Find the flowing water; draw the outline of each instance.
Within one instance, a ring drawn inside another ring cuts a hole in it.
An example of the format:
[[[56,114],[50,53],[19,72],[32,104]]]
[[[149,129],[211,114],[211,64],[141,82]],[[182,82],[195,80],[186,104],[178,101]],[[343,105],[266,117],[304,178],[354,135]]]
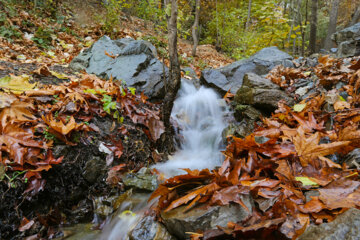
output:
[[[183,81],[173,108],[172,116],[178,131],[181,139],[176,153],[165,163],[157,164],[153,166],[167,177],[173,176],[179,174],[184,174],[183,168],[198,169],[202,169],[207,168],[212,169],[216,166],[220,165],[222,161],[222,156],[220,150],[221,146],[222,132],[225,127],[224,120],[224,116],[226,112],[225,105],[216,93],[212,89],[201,87],[198,90],[191,82]],[[112,220],[104,227],[100,239],[113,240],[123,240],[127,239],[127,233],[141,218],[151,205],[146,202],[149,195],[141,196],[134,196],[131,201],[125,201],[120,207],[114,215]],[[124,211],[129,213],[124,216]]]

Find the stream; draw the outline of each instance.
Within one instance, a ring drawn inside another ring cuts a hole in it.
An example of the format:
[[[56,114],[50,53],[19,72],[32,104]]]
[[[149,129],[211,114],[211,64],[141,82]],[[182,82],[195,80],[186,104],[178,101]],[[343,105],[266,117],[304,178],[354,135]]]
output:
[[[173,176],[186,173],[182,169],[186,168],[193,169],[202,169],[206,168],[211,169],[222,164],[223,157],[220,151],[224,146],[222,143],[222,131],[226,127],[224,117],[228,111],[225,103],[214,90],[202,86],[198,89],[190,82],[183,80],[173,107],[172,116],[180,142],[174,155],[170,156],[167,162],[154,165],[151,168],[155,168],[167,178]],[[65,239],[84,239],[88,240],[92,239],[111,240],[125,240],[129,239],[128,233],[143,219],[146,212],[156,200],[148,203],[149,193],[131,193],[131,197],[123,201],[111,218],[105,224],[100,232],[84,235],[80,232]]]

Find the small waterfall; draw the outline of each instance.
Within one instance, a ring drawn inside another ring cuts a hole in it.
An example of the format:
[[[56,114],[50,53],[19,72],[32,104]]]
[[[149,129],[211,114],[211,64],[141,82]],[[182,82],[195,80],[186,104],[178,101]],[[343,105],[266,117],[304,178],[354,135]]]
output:
[[[181,138],[181,142],[178,150],[167,162],[158,164],[152,167],[157,169],[168,177],[184,173],[181,168],[198,169],[202,169],[207,168],[211,169],[221,164],[222,156],[220,150],[222,138],[222,131],[226,126],[224,122],[225,108],[226,104],[222,101],[214,90],[202,86],[198,89],[191,83],[186,81],[182,81],[181,89],[179,90],[178,97],[175,101],[172,113],[172,117],[174,121]]]
[[[211,169],[222,164],[222,155],[220,151],[222,136],[222,132],[225,127],[224,118],[226,105],[220,97],[211,89],[203,87],[197,89],[193,84],[183,80],[173,108],[172,116],[181,140],[177,151],[167,162],[158,164],[152,166],[168,177],[180,174],[184,174],[183,168],[198,169],[202,169],[207,168]],[[143,201],[134,201],[135,197],[130,201],[124,202],[113,216],[112,220],[106,224],[99,239],[104,240],[128,240],[127,234],[141,219],[144,214],[154,202],[147,204],[148,194],[141,197],[136,197]],[[122,216],[123,210],[130,210],[135,215]]]

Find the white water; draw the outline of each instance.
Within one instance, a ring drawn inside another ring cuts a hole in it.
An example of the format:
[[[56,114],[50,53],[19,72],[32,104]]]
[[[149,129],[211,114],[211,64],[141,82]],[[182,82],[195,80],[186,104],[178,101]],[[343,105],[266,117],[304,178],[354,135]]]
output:
[[[222,160],[222,156],[220,150],[223,129],[226,127],[223,119],[226,112],[222,108],[225,104],[221,104],[222,99],[211,89],[201,87],[198,89],[191,83],[183,81],[172,111],[172,117],[175,121],[178,127],[179,135],[182,139],[177,151],[167,162],[159,164],[153,166],[167,177],[186,173],[181,169],[185,168],[196,169],[202,169],[206,168],[211,169],[221,164]],[[134,201],[125,201],[114,215],[112,220],[103,229],[100,239],[105,240],[123,240],[128,239],[127,234],[137,223],[150,206],[146,201],[148,197],[144,196],[143,200],[134,204]],[[130,210],[137,214],[134,216],[123,216],[119,217],[124,210]]]
[[[168,177],[184,173],[183,168],[196,169],[202,169],[207,168],[212,169],[216,166],[220,165],[222,160],[222,155],[220,151],[222,135],[221,134],[225,127],[224,120],[225,111],[221,108],[226,104],[221,104],[222,99],[212,89],[201,87],[198,89],[191,83],[183,81],[172,111],[172,117],[178,126],[182,140],[178,150],[167,162],[158,164],[152,167],[157,169]]]

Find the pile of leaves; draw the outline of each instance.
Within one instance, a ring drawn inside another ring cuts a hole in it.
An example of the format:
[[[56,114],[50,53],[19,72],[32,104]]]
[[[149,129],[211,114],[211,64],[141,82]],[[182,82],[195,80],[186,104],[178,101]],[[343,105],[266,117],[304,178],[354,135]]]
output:
[[[129,126],[125,123],[130,122],[140,126],[151,141],[155,142],[160,136],[164,130],[163,124],[159,117],[159,110],[157,105],[147,102],[147,97],[142,94],[135,94],[135,89],[123,86],[120,82],[106,81],[100,79],[93,75],[82,74],[80,78],[69,76],[70,82],[59,85],[50,85],[42,86],[36,83],[29,83],[29,76],[10,76],[0,79],[0,129],[0,167],[5,168],[5,173],[24,173],[23,180],[28,183],[25,193],[28,197],[32,197],[44,188],[45,181],[41,176],[41,171],[47,171],[55,164],[60,164],[63,157],[54,159],[51,148],[55,144],[77,145],[80,141],[86,145],[94,141],[94,137],[88,133],[99,132],[99,127],[92,121],[94,117],[108,117],[114,120],[112,128],[118,133],[109,142],[106,147],[112,151],[118,160],[124,152],[121,137],[127,136]],[[46,66],[42,66],[36,72],[43,75],[52,74]],[[106,159],[109,167],[114,159]]]
[[[312,79],[319,90],[291,108],[280,101],[276,112],[269,118],[262,119],[262,124],[256,127],[254,133],[242,139],[230,135],[228,146],[224,152],[225,160],[220,168],[210,171],[206,169],[202,171],[185,169],[187,174],[176,176],[167,180],[152,194],[151,199],[159,197],[158,210],[167,212],[179,206],[187,205],[186,210],[201,204],[206,206],[237,204],[251,212],[251,216],[241,222],[229,222],[227,227],[219,227],[215,230],[198,229],[204,231],[193,235],[194,239],[207,239],[224,238],[295,239],[304,232],[309,224],[319,224],[332,221],[335,217],[350,208],[360,207],[360,190],[359,169],[351,169],[344,163],[333,161],[341,158],[354,149],[360,147],[360,116],[358,91],[360,86],[360,59],[333,59],[326,56],[319,59],[319,64],[313,68],[302,68],[294,69],[279,67],[268,76],[272,81],[291,92],[294,84],[305,79]],[[250,194],[255,203],[252,211],[245,206],[240,197]],[[348,94],[346,99],[339,94],[344,91]],[[337,88],[339,82],[344,84]]]

